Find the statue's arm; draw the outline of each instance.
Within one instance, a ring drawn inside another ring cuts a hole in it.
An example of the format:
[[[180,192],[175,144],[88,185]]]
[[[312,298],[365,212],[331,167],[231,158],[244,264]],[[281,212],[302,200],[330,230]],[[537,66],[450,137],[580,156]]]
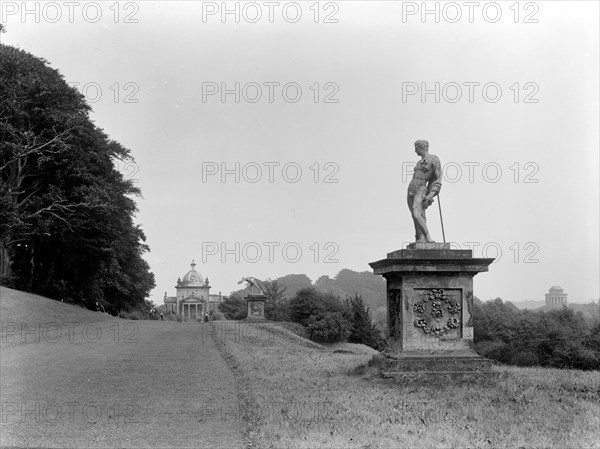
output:
[[[432,167],[432,177],[428,184],[428,197],[432,198],[439,194],[442,184],[442,173],[440,160],[437,156],[433,156],[431,161]]]

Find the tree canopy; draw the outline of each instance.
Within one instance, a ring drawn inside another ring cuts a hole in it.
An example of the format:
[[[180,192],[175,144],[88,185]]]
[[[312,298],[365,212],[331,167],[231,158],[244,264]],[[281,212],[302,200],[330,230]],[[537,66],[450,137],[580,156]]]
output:
[[[145,298],[154,286],[154,277],[142,256],[148,249],[143,231],[133,221],[137,208],[133,198],[141,192],[115,168],[114,160],[132,161],[130,151],[112,139],[90,119],[90,109],[81,93],[67,84],[62,75],[44,60],[19,49],[0,44],[0,278],[3,284],[16,288],[93,307],[97,302],[114,313],[120,310],[143,307]]]

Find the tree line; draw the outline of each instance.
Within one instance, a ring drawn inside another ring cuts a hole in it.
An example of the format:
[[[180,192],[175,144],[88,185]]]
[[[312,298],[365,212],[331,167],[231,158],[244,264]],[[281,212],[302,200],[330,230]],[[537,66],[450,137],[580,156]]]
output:
[[[83,96],[43,59],[11,46],[0,44],[0,281],[3,285],[95,308],[97,303],[110,313],[145,307],[145,299],[155,284],[154,277],[142,256],[148,249],[142,229],[133,222],[137,207],[134,199],[141,192],[115,168],[115,161],[133,161],[130,151],[109,136],[90,119],[90,107]]]
[[[475,348],[480,355],[503,363],[521,366],[542,366],[575,369],[600,369],[600,319],[588,320],[582,314],[566,307],[549,311],[540,311],[520,310],[509,302],[503,302],[500,297],[483,303],[477,299],[474,303],[474,336]]]
[[[600,369],[600,320],[596,318],[592,320],[586,319],[582,313],[566,308],[548,311],[521,310],[509,302],[505,302],[499,298],[484,302],[474,298],[474,338],[475,350],[481,355],[501,363],[522,366],[540,366],[575,369]],[[286,288],[277,281],[266,280],[265,284],[267,300],[265,306],[265,318],[275,321],[287,321],[301,324],[309,338],[321,342],[346,341],[365,344],[374,348],[381,348],[383,335],[373,322],[370,310],[361,296],[357,295],[343,299],[335,292],[324,292],[313,287],[301,288],[290,299],[285,296]],[[238,294],[233,294],[223,300],[220,309],[226,319],[240,320],[247,317],[247,302]]]

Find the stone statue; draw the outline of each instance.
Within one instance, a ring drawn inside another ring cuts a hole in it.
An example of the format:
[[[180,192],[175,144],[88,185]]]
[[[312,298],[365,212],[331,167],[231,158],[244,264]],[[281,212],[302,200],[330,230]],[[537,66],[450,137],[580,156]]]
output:
[[[244,277],[237,283],[240,284],[244,282],[248,283],[247,284],[246,286],[250,291],[250,295],[265,295],[265,289],[266,291],[264,284],[260,280],[253,277]],[[252,292],[254,287],[257,291],[256,293]]]
[[[407,203],[412,215],[415,228],[415,236],[416,242],[434,242],[431,238],[427,227],[425,210],[433,203],[433,198],[439,193],[442,183],[441,163],[438,157],[429,153],[429,143],[425,140],[417,140],[414,144],[416,153],[422,158],[417,163],[414,169],[413,178],[408,187]]]

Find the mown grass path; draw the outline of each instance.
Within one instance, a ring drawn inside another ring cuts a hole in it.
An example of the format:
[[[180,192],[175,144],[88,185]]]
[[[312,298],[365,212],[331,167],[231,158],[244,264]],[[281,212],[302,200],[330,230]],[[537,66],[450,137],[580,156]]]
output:
[[[4,324],[0,357],[0,385],[2,412],[0,423],[1,446],[38,447],[109,447],[230,448],[243,447],[243,425],[236,412],[238,404],[233,376],[203,324],[150,321],[133,322],[115,319],[88,324],[61,324],[60,328],[27,323],[28,334],[24,335],[21,327]]]

